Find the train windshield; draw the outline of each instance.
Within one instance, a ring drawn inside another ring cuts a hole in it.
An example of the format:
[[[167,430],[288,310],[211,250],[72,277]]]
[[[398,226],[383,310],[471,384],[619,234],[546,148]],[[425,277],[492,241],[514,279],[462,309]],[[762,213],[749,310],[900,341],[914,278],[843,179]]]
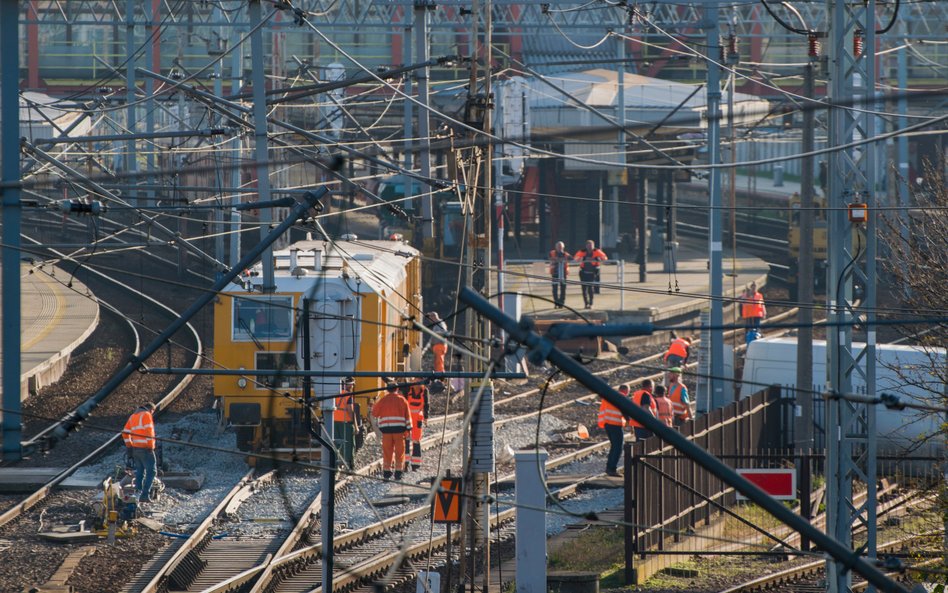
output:
[[[233,298],[233,315],[232,340],[237,341],[257,341],[276,340],[285,341],[291,339],[293,314],[292,299],[288,296],[284,297],[274,296],[266,299],[248,298]]]

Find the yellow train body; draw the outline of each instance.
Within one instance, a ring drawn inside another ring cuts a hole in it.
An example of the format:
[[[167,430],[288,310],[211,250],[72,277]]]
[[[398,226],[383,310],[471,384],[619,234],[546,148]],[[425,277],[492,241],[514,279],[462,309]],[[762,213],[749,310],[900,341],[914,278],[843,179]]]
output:
[[[412,370],[410,361],[419,357],[422,336],[412,328],[411,319],[421,320],[421,265],[418,251],[402,243],[391,241],[302,241],[275,253],[274,291],[262,291],[262,269],[259,265],[247,272],[243,289],[222,293],[214,308],[214,355],[219,369],[273,370],[273,375],[214,375],[214,390],[227,423],[236,430],[238,447],[245,451],[277,453],[309,449],[312,444],[308,428],[302,424],[302,379],[280,371],[302,369],[304,307],[308,300],[312,369],[344,373],[359,371],[381,373]],[[370,391],[357,397],[363,417],[368,413],[376,391],[384,387],[381,377],[356,377],[356,391]],[[314,397],[338,394],[341,377],[313,377]]]

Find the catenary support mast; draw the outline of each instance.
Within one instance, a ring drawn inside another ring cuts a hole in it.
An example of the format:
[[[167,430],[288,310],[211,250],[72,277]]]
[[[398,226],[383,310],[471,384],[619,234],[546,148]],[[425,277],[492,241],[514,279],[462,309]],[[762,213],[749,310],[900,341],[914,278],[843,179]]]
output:
[[[870,322],[863,346],[854,345],[851,326],[840,326],[838,330],[828,332],[827,360],[829,395],[827,418],[827,531],[838,541],[849,547],[854,545],[852,533],[857,525],[866,528],[866,542],[858,548],[871,563],[876,557],[876,475],[875,406],[865,404],[855,404],[834,396],[853,392],[854,379],[861,377],[869,397],[875,397],[875,330],[871,322],[875,319],[876,249],[875,240],[876,144],[870,143],[859,147],[836,150],[828,155],[828,246],[827,297],[830,322],[850,322],[861,317]],[[867,112],[875,107],[872,98],[875,86],[876,0],[853,3],[844,0],[827,0],[829,23],[829,147],[838,147],[854,141],[876,136],[875,118]],[[827,589],[832,593],[844,593],[851,590],[852,578],[850,570],[838,560],[827,561]],[[863,482],[866,489],[865,503],[853,504],[853,481]]]

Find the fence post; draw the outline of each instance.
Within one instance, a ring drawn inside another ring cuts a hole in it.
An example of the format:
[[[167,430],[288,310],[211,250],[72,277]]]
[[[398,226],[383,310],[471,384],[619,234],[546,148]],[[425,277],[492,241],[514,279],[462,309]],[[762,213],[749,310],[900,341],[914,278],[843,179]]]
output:
[[[617,273],[617,281],[619,286],[620,294],[620,311],[624,311],[625,289],[624,261],[620,259],[617,264],[618,268]]]
[[[804,453],[800,455],[798,473],[798,485],[800,500],[800,513],[803,518],[809,521],[812,520],[811,496],[812,450],[807,449]],[[805,552],[810,550],[810,542],[806,537],[801,534],[800,549]]]
[[[638,523],[635,505],[634,488],[635,484],[634,475],[635,460],[632,455],[632,448],[630,443],[624,443],[624,450],[624,516],[625,526],[624,530],[625,540],[624,548],[625,560],[625,584],[630,585],[636,583],[636,577],[634,565],[634,558],[637,551],[638,529]]]

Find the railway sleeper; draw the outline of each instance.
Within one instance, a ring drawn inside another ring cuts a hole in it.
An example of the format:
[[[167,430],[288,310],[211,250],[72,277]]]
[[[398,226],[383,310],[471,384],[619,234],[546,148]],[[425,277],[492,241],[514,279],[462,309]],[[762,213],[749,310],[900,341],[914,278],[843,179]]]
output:
[[[174,569],[169,573],[168,580],[169,584],[176,590],[187,590],[190,586],[207,566],[207,561],[200,557],[201,555],[211,541],[211,533],[207,532],[195,546],[190,550],[185,555]]]

